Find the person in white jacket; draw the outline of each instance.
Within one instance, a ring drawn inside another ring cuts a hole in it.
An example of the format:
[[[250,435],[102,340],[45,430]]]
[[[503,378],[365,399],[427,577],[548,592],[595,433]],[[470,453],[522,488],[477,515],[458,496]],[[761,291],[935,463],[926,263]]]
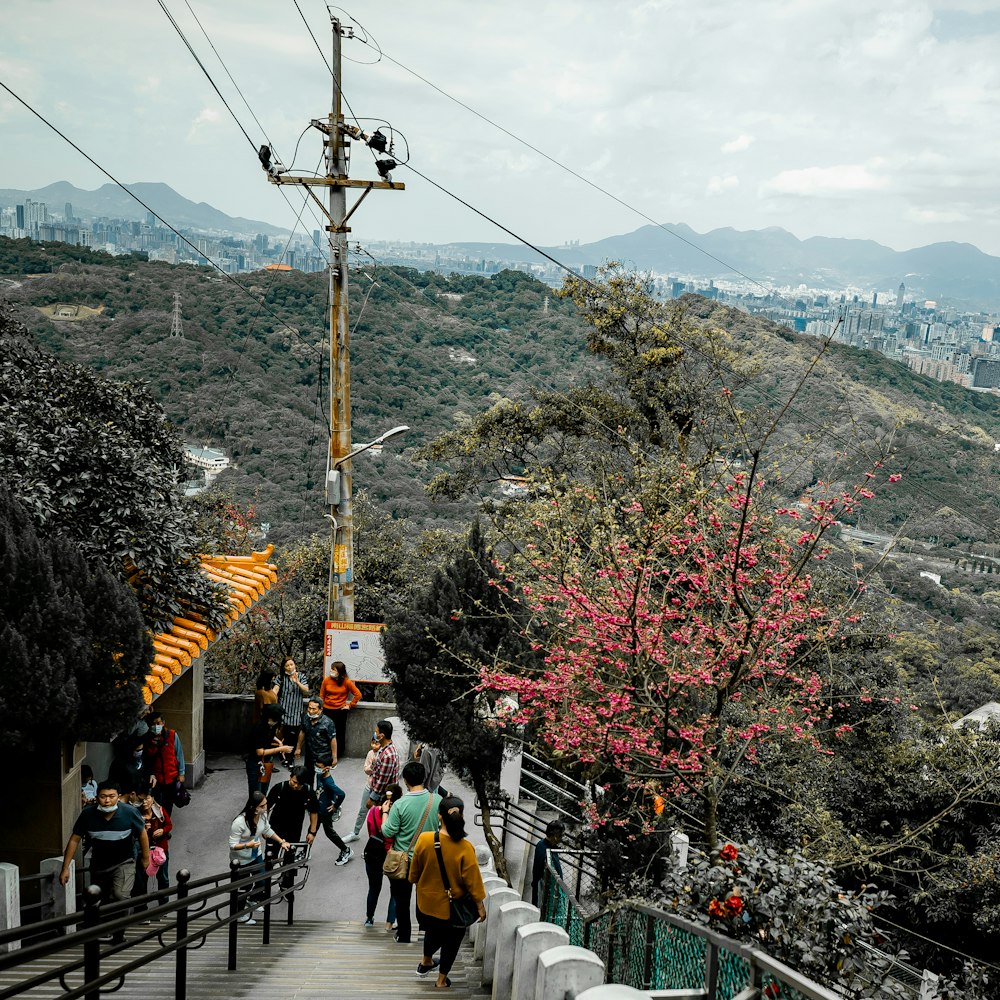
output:
[[[229,848],[230,860],[239,862],[240,867],[247,870],[244,874],[249,874],[253,870],[263,870],[264,864],[262,846],[263,839],[269,839],[277,843],[282,851],[289,849],[289,843],[271,828],[267,814],[267,798],[262,792],[255,791],[249,797],[241,813],[236,816],[232,823],[229,838]],[[256,922],[248,912],[240,917],[240,922],[252,924]]]

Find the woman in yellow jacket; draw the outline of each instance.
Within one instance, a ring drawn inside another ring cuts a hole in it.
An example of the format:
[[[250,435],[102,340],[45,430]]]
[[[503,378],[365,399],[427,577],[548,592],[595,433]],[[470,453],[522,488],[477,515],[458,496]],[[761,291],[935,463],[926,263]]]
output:
[[[435,966],[434,953],[440,949],[441,953],[436,985],[438,989],[452,986],[448,976],[465,934],[465,927],[451,927],[449,898],[442,879],[435,846],[435,832],[424,832],[417,840],[409,872],[409,879],[416,887],[418,912],[421,916],[425,934],[423,955],[415,973],[420,979],[428,976]],[[451,796],[442,800],[439,807],[441,852],[453,899],[469,894],[477,905],[480,923],[487,917],[484,905],[485,890],[473,847],[466,838],[463,801]]]
[[[341,661],[335,661],[331,663],[331,673],[322,680],[319,692],[323,707],[323,714],[332,719],[336,729],[338,759],[345,757],[347,714],[361,699],[361,692],[353,681],[348,677],[346,665]]]

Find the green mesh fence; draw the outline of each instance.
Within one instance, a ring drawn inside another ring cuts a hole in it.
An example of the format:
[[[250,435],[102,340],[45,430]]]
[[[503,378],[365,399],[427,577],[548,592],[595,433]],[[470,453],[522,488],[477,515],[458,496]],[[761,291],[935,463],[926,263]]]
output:
[[[695,930],[678,927],[656,912],[645,912],[628,905],[591,916],[550,870],[542,903],[542,919],[567,929],[571,943],[592,950],[605,964],[607,982],[624,984],[639,990],[695,990],[705,987],[709,942]],[[737,952],[719,947],[716,1000],[731,1000],[752,981],[750,961]],[[762,986],[763,1000],[806,1000],[806,996],[772,974],[764,974]]]
[[[767,1000],[806,1000],[805,995],[796,990],[789,985],[769,974],[765,973],[763,977],[761,995]]]
[[[586,925],[584,936],[583,946],[594,952],[608,968],[608,937],[614,914],[610,911],[604,911]]]
[[[645,964],[646,942],[646,916],[628,908],[617,911],[614,922],[615,953],[612,958],[614,977],[611,981],[628,985],[638,989],[643,988],[643,976]]]
[[[751,983],[751,971],[749,962],[740,955],[720,948],[718,955],[718,976],[716,996],[717,1000],[730,1000]]]
[[[674,926],[663,920],[656,920],[654,927],[654,944],[650,986],[654,989],[695,989],[704,986],[706,969],[706,942],[695,934]]]

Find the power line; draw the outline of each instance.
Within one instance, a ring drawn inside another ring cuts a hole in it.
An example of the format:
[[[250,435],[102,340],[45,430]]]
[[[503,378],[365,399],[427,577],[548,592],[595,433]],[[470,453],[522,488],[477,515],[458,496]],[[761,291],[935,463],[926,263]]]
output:
[[[769,287],[743,271],[654,219],[646,213],[570,167],[459,99],[387,53],[372,39],[381,57],[383,57],[472,114],[554,165],[676,239],[765,291],[772,291]],[[367,39],[357,38],[361,44],[371,45]]]
[[[192,56],[202,69],[219,98],[237,123],[251,147],[256,151],[256,146],[233,112],[225,98],[212,79],[195,51],[188,41],[184,33],[162,0],[157,0],[160,7],[182,40]]]

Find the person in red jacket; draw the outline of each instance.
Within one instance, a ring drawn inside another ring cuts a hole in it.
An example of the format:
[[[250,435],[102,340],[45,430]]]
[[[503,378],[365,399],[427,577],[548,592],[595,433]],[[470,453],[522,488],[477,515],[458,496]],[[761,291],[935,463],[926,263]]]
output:
[[[160,804],[168,815],[172,813],[178,786],[185,782],[185,762],[180,738],[175,731],[166,727],[160,710],[152,709],[145,718],[148,730],[145,740],[144,758],[148,762],[150,772],[156,779],[153,794],[156,802]]]
[[[347,714],[361,699],[360,691],[353,681],[348,677],[346,665],[341,661],[335,661],[331,663],[331,673],[323,679],[319,692],[323,707],[323,714],[332,720],[336,728],[338,759],[345,757]]]

